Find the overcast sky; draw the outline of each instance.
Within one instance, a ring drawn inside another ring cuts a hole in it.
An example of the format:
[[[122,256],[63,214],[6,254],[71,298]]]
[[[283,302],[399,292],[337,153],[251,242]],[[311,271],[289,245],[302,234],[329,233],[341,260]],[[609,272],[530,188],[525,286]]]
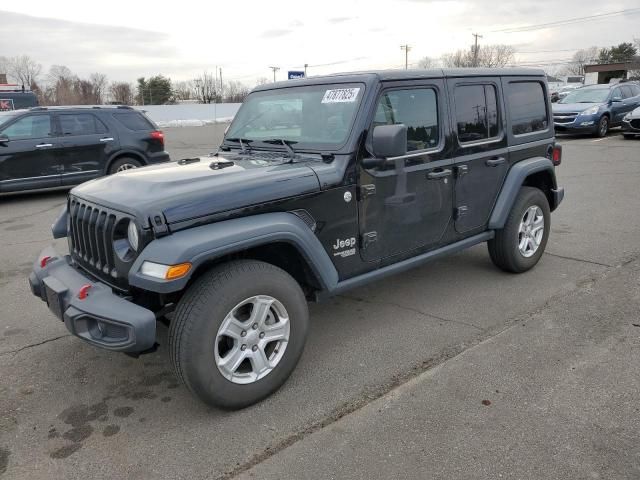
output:
[[[5,2],[0,13],[0,56],[30,55],[48,69],[51,64],[63,64],[82,77],[97,71],[107,74],[111,80],[133,81],[138,77],[162,73],[176,80],[188,79],[217,66],[222,67],[224,79],[240,80],[252,86],[259,77],[273,78],[268,66],[279,66],[278,79],[286,79],[286,71],[309,64],[309,75],[375,68],[398,68],[404,66],[404,53],[400,49],[401,44],[410,44],[409,64],[425,56],[437,58],[444,53],[470,46],[473,32],[482,33],[481,43],[506,43],[516,47],[518,61],[525,63],[560,63],[571,57],[573,50],[593,45],[607,46],[640,37],[640,5],[638,0],[613,0],[598,3],[581,0],[465,0],[361,0],[261,0],[144,2],[114,0],[99,3],[71,0],[60,2],[32,0],[26,2]],[[634,12],[559,27],[507,33],[499,30],[623,10],[633,8]]]

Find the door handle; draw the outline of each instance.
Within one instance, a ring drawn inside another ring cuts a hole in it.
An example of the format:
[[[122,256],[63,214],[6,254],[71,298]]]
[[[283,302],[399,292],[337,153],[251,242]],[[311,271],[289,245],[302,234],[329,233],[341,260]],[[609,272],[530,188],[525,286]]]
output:
[[[452,170],[448,169],[443,169],[445,170],[433,171],[427,174],[427,178],[430,180],[435,180],[447,177],[451,175],[452,174]]]
[[[503,157],[496,157],[490,159],[485,162],[486,165],[490,167],[494,167],[503,164],[507,160]]]
[[[100,142],[109,142],[114,140],[114,138],[112,137],[107,137],[99,139]]]
[[[40,144],[35,145],[35,148],[46,148],[51,147],[54,145],[50,143],[42,143]]]

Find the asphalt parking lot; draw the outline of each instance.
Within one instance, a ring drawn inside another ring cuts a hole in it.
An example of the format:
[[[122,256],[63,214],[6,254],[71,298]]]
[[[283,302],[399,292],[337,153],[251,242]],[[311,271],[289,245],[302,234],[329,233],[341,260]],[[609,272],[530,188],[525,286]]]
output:
[[[93,348],[68,335],[66,330],[29,291],[26,278],[39,251],[49,244],[65,250],[65,241],[52,241],[49,227],[65,201],[65,192],[0,197],[0,479],[67,479],[230,478],[240,475],[249,478],[638,478],[640,474],[640,393],[638,344],[640,300],[640,187],[640,140],[625,140],[615,131],[605,139],[559,137],[565,150],[557,178],[567,191],[563,204],[552,216],[552,231],[545,255],[534,270],[516,277],[494,269],[483,245],[388,280],[384,280],[311,307],[312,328],[303,358],[284,388],[260,404],[233,413],[208,409],[192,397],[174,378],[164,344],[163,327],[158,352],[135,359]],[[166,130],[167,146],[175,159],[213,151],[224,125]]]

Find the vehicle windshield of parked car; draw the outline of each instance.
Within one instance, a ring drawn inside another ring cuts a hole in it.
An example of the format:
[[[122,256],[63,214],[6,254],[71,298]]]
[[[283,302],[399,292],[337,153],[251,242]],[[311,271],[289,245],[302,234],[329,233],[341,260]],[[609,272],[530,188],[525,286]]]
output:
[[[347,139],[364,92],[364,84],[338,84],[294,87],[253,93],[247,98],[234,119],[225,137],[230,141],[237,139],[250,142],[251,147],[279,145],[272,140],[289,142],[296,150],[307,148],[315,149],[328,148],[338,148],[344,144]],[[265,145],[258,145],[261,141]]]
[[[609,88],[602,88],[590,89],[582,88],[570,93],[558,103],[564,104],[583,103],[598,103],[605,102],[609,96],[610,90]]]

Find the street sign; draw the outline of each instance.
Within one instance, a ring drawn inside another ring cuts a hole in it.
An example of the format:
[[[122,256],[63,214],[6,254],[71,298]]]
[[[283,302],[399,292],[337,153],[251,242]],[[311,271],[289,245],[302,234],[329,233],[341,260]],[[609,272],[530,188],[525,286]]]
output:
[[[305,76],[305,72],[303,71],[288,71],[288,78],[289,80],[293,79],[297,79],[304,78]]]

